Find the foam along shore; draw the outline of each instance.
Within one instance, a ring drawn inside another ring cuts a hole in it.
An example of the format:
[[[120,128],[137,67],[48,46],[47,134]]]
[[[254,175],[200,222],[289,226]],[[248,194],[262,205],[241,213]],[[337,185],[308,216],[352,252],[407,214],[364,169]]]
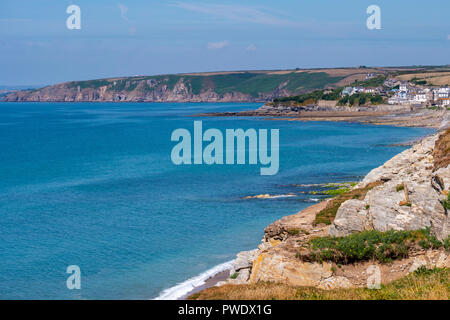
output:
[[[290,194],[274,195],[267,194],[263,194],[252,196],[247,196],[242,199],[273,199],[282,198],[295,197],[298,195],[291,193]]]
[[[231,270],[234,264],[234,260],[233,260],[220,264],[196,276],[178,284],[161,292],[159,296],[153,300],[174,300],[183,299],[192,294],[205,288],[214,286],[217,282],[223,281],[227,279],[229,275],[229,270]]]

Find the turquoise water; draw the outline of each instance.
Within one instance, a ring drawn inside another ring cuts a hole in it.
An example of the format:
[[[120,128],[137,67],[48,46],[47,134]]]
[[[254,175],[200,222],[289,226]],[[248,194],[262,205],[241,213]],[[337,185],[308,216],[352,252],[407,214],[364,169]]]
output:
[[[296,212],[317,200],[304,193],[308,188],[294,185],[341,181],[354,181],[405,148],[388,146],[431,133],[427,129],[383,127],[344,123],[302,123],[239,118],[202,118],[204,128],[280,128],[280,172],[275,176],[259,176],[259,165],[224,166],[174,166],[170,159],[172,131],[178,128],[192,129],[195,118],[186,115],[207,111],[244,110],[257,108],[259,104],[146,104],[70,103],[64,104],[0,103],[0,299],[148,299],[157,297],[162,291],[233,258],[239,251],[253,249],[259,244],[265,226],[282,216]],[[67,265],[78,265],[82,271],[81,290],[67,290]],[[245,196],[264,193],[277,194],[296,193],[296,197],[261,200],[242,200]]]

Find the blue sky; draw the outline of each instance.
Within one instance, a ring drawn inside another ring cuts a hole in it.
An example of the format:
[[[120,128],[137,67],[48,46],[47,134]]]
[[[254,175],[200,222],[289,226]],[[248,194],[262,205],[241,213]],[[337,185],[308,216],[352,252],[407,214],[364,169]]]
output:
[[[67,81],[131,75],[145,75],[207,71],[355,66],[362,65],[373,66],[450,64],[450,1],[446,0],[341,0],[239,0],[217,1],[213,0],[175,1],[141,0],[73,0],[0,0],[0,85],[41,85]],[[66,7],[76,3],[81,9],[81,30],[67,30],[66,25]],[[366,8],[373,4],[380,6],[382,30],[368,30],[366,26]]]

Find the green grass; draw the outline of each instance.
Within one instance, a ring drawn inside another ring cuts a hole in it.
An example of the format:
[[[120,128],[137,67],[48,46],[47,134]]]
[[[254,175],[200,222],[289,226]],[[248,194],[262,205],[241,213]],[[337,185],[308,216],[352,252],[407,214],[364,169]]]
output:
[[[338,195],[335,198],[331,199],[325,208],[316,214],[315,220],[313,224],[315,225],[322,224],[330,225],[333,221],[341,204],[346,201],[352,199],[358,199],[362,200],[365,196],[369,190],[381,184],[381,182],[375,182],[370,184],[363,188],[353,189]]]
[[[450,191],[447,196],[447,199],[442,202],[443,207],[448,210],[450,210]]]
[[[380,289],[356,288],[326,290],[310,287],[302,287],[294,286],[282,283],[266,282],[261,282],[242,285],[233,285],[229,284],[222,286],[209,288],[193,295],[188,298],[190,300],[295,300],[444,300],[448,300],[450,296],[450,269],[446,268],[434,268],[432,269],[420,268],[418,270],[402,278],[386,284],[381,284]]]
[[[309,243],[310,251],[308,255],[304,255],[299,256],[302,260],[323,262],[324,261],[330,261],[341,264],[347,264],[360,261],[375,260],[385,263],[389,262],[395,259],[399,259],[408,257],[409,249],[413,248],[416,244],[425,249],[437,249],[443,246],[449,247],[449,237],[441,243],[431,232],[429,228],[426,229],[411,231],[400,231],[390,230],[386,232],[382,232],[375,230],[365,231],[344,237],[320,237],[311,239]]]
[[[173,90],[177,82],[183,78],[186,84],[189,86],[192,93],[197,95],[204,91],[211,89],[219,94],[224,94],[234,92],[239,92],[256,97],[260,96],[261,94],[273,92],[283,83],[288,83],[284,88],[293,94],[301,92],[305,92],[316,89],[321,89],[328,85],[333,85],[339,81],[344,77],[332,77],[324,72],[310,73],[306,72],[298,73],[293,72],[285,74],[270,74],[248,72],[236,73],[212,75],[171,75],[149,76],[122,78],[117,80],[105,79],[72,82],[68,84],[69,88],[77,88],[84,89],[88,88],[97,89],[103,86],[107,86],[109,91],[114,91],[118,92],[135,90],[141,81],[153,79],[158,82],[157,88],[166,85],[169,90]],[[151,88],[147,85],[142,86],[144,91],[152,91],[156,88]]]
[[[350,190],[349,188],[343,187],[344,188],[333,189],[324,191],[323,194],[331,196],[335,196],[344,194],[349,192]]]
[[[237,272],[234,273],[228,278],[232,279],[236,279],[238,277],[239,273]]]
[[[376,87],[383,85],[384,81],[386,80],[386,76],[381,75],[374,78],[362,81],[358,81],[353,84],[353,86]]]
[[[344,106],[345,105],[349,104],[350,106],[359,105],[364,105],[368,102],[370,101],[370,103],[374,105],[383,103],[383,98],[379,95],[375,95],[371,93],[357,93],[350,96],[345,96],[340,99],[339,98],[338,105]]]
[[[80,89],[93,88],[97,89],[103,86],[107,86],[111,84],[107,79],[99,79],[97,80],[81,81],[77,81],[68,83],[68,86],[71,88],[76,88],[80,87]]]
[[[287,83],[285,89],[293,93],[300,92],[304,92],[316,89],[320,89],[338,82],[343,78],[341,77],[332,77],[325,73],[310,73],[306,72],[300,73],[296,73],[292,72],[287,74],[265,74],[253,73],[231,74],[209,76],[214,85],[215,92],[222,94],[235,91],[250,95],[256,97],[261,93],[268,93],[275,90],[283,83]]]
[[[450,236],[446,238],[443,242],[444,247],[446,250],[450,250]]]

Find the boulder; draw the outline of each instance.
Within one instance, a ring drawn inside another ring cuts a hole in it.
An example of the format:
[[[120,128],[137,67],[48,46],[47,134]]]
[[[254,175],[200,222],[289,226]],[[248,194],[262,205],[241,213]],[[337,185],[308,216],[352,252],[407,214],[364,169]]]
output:
[[[433,158],[432,153],[439,134],[426,138],[418,144],[394,157],[383,165],[371,171],[357,187],[364,187],[375,181],[385,181],[382,185],[377,186],[368,192],[363,200],[349,200],[343,203],[338,210],[334,221],[330,229],[330,235],[337,236],[345,236],[355,232],[374,229],[384,232],[388,230],[415,230],[429,227],[438,239],[442,240],[450,235],[450,219],[441,202],[446,198],[450,185],[450,165],[433,172]]]
[[[332,265],[329,263],[315,263],[303,262],[298,259],[291,259],[282,254],[274,254],[262,253],[258,257],[253,266],[250,278],[250,283],[255,283],[260,281],[271,282],[280,282],[296,286],[319,286],[322,281],[332,276]]]
[[[242,269],[250,268],[252,266],[253,262],[256,258],[257,254],[257,249],[254,250],[241,252],[239,253],[238,254],[233,266],[233,272],[232,273],[239,271]]]
[[[367,224],[368,222],[368,210],[366,210],[366,202],[354,199],[353,199],[347,201],[342,204],[338,210],[336,217],[333,224],[330,228],[329,235],[336,236],[344,236],[350,234],[354,232],[360,232],[368,228]]]

